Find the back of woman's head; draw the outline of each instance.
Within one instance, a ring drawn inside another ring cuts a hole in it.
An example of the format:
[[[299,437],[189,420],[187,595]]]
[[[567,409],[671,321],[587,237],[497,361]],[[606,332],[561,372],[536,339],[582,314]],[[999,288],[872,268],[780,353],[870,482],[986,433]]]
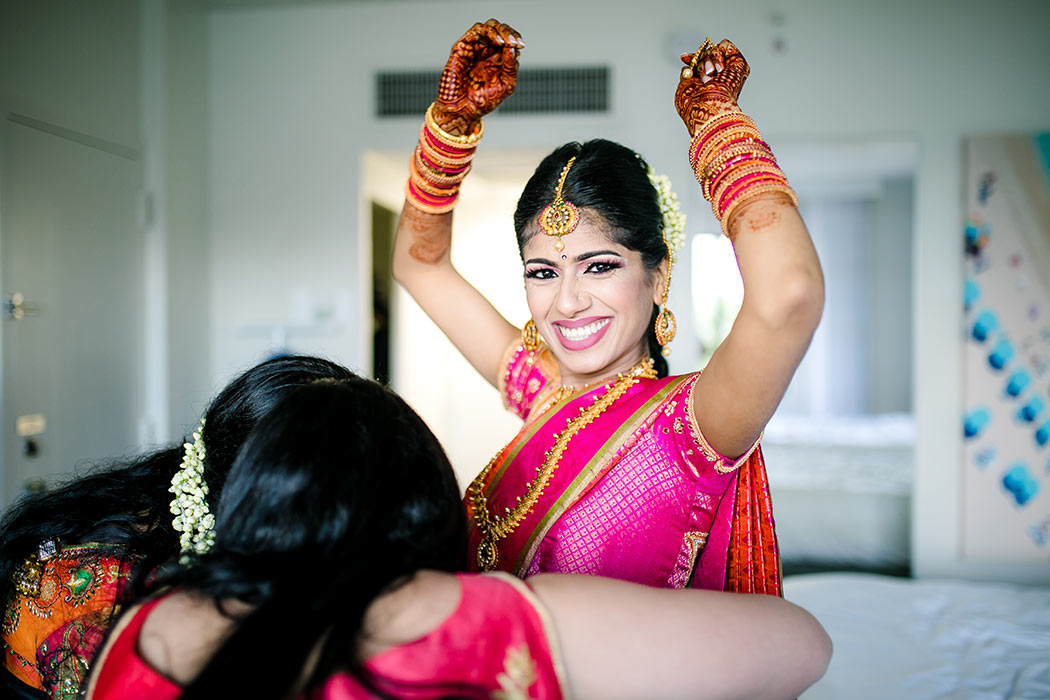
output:
[[[581,208],[589,208],[599,214],[604,222],[607,235],[611,241],[639,253],[644,267],[652,273],[669,254],[663,231],[665,225],[658,192],[648,177],[649,166],[639,154],[617,143],[602,138],[583,143],[573,142],[563,145],[544,158],[534,172],[519,198],[514,216],[514,223],[519,250],[522,254],[529,239],[539,233],[538,218],[545,207],[552,203],[562,171],[571,158],[576,158],[569,170],[562,189],[563,199]],[[647,338],[649,352],[659,376],[667,376],[668,367],[655,334],[655,323],[659,309],[654,303]]]
[[[375,382],[358,377],[336,382],[318,382],[297,389],[281,400],[256,426],[234,464],[216,514],[215,550],[200,562],[203,569],[228,556],[231,564],[266,561],[262,574],[263,589],[282,585],[282,573],[297,581],[296,570],[322,561],[337,571],[364,562],[374,571],[385,572],[386,583],[423,568],[458,570],[465,564],[465,517],[454,473],[436,437],[403,399]]]
[[[282,697],[295,687],[312,652],[321,644],[317,662],[311,667],[311,684],[317,685],[340,668],[360,673],[356,655],[363,617],[373,599],[420,569],[462,570],[466,562],[466,520],[453,471],[438,441],[414,411],[401,398],[371,380],[355,378],[334,382],[318,382],[298,389],[281,400],[254,428],[232,468],[216,516],[216,540],[211,550],[190,567],[181,567],[158,579],[157,586],[183,586],[220,601],[235,597],[255,606],[186,692],[185,697],[216,697],[235,690],[253,697]],[[281,626],[283,664],[258,678],[245,679],[246,670],[268,651],[275,626]]]
[[[224,483],[237,455],[248,435],[262,417],[282,398],[295,388],[323,379],[346,380],[356,376],[349,369],[323,358],[299,355],[289,355],[271,359],[251,367],[231,381],[210,403],[204,415],[204,424],[201,431],[207,454],[204,465],[204,476],[211,490],[209,500],[214,504],[220,499]]]
[[[144,572],[179,553],[180,540],[172,525],[170,484],[182,461],[183,450],[169,447],[134,459],[98,465],[89,473],[77,476],[43,493],[25,497],[6,511],[0,529],[0,600],[6,599],[14,566],[36,550],[39,543],[50,538],[71,544],[92,541],[107,542],[127,553],[141,557]],[[305,356],[287,356],[263,362],[238,375],[210,402],[203,431],[207,454],[204,464],[204,475],[211,491],[208,499],[215,505],[237,452],[248,434],[262,416],[291,389],[319,379],[344,379],[355,376],[348,369],[325,359]]]

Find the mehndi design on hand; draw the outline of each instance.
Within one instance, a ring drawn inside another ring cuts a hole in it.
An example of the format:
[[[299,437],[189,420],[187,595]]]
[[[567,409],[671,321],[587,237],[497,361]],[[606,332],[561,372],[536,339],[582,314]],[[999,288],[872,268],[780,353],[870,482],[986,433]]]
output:
[[[675,98],[675,107],[692,137],[696,130],[713,117],[723,112],[739,110],[737,100],[750,71],[748,64],[736,46],[726,38],[713,46],[708,39],[694,54],[682,54],[681,59],[687,68],[683,68]]]
[[[518,53],[524,46],[518,33],[508,25],[489,18],[488,22],[475,24],[454,44],[442,75],[433,111],[434,120],[444,130],[455,135],[469,135],[477,129],[481,119],[493,110],[515,90],[518,66]]]

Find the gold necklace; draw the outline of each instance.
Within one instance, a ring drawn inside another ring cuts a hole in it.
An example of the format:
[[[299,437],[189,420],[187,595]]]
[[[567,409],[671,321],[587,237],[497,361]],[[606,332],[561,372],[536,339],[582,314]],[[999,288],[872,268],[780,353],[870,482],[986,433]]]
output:
[[[564,430],[556,436],[553,447],[547,452],[545,460],[537,469],[537,477],[527,483],[524,497],[518,495],[514,508],[506,507],[504,516],[494,516],[490,514],[483,486],[486,476],[505,453],[507,446],[500,450],[467,488],[468,499],[472,507],[472,519],[483,535],[476,554],[478,568],[486,572],[495,568],[498,558],[497,542],[514,531],[532,510],[550,481],[570,440],[581,430],[596,419],[642,377],[653,378],[657,376],[651,358],[646,357],[627,371],[617,375],[615,383],[604,394],[595,397],[592,404],[587,407],[581,407],[579,415],[568,420]]]

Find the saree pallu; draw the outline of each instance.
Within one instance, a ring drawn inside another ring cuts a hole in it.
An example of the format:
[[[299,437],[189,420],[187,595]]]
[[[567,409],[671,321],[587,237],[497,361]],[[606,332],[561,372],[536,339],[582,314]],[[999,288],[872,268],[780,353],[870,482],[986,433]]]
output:
[[[534,507],[507,537],[497,540],[497,568],[523,577],[545,572],[592,574],[666,588],[688,587],[781,595],[781,573],[764,462],[757,443],[742,457],[730,461],[711,448],[693,417],[693,392],[699,373],[656,379],[641,378],[601,414],[573,437]],[[500,385],[509,408],[526,418],[526,425],[500,453],[481,484],[490,513],[499,514],[516,503],[568,422],[608,389],[605,385],[582,390],[546,407],[558,378],[547,350],[533,356],[519,348],[511,353]],[[470,551],[475,553],[484,535],[471,518]],[[473,515],[468,497],[468,515]]]
[[[17,679],[55,699],[78,698],[90,664],[117,614],[117,602],[126,591],[139,558],[127,555],[115,545],[89,543],[60,547],[55,556],[44,562],[38,590],[35,595],[26,595],[13,590],[5,605],[2,625],[4,666]]]

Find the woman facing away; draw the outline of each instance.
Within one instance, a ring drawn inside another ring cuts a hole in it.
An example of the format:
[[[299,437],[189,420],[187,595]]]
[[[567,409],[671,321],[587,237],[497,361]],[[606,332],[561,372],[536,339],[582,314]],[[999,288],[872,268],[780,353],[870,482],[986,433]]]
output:
[[[93,670],[86,697],[95,700],[249,697],[255,700],[290,697],[340,699],[371,697],[537,699],[570,697],[633,698],[793,698],[824,674],[831,645],[821,626],[807,612],[780,598],[706,591],[672,591],[586,576],[542,575],[524,582],[504,573],[464,574],[466,523],[454,474],[436,438],[401,398],[371,380],[354,378],[310,384],[285,397],[253,430],[230,473],[217,509],[215,545],[191,566],[181,566],[155,579],[158,596],[129,609],[116,625]]]
[[[211,540],[209,503],[216,503],[238,450],[252,427],[289,389],[321,378],[342,379],[352,376],[348,369],[318,357],[288,356],[264,362],[235,377],[212,401],[191,446],[165,449],[73,479],[53,490],[27,497],[11,506],[0,523],[0,601],[4,601],[2,686],[9,697],[78,698],[91,661],[122,604],[132,598],[135,581],[168,560],[204,549]]]
[[[701,189],[734,246],[746,293],[733,327],[704,370],[671,377],[663,354],[676,329],[667,301],[675,245],[685,227],[668,186],[634,151],[606,140],[563,144],[541,162],[520,196],[514,218],[531,318],[519,332],[453,268],[450,259],[452,210],[483,130],[482,119],[514,90],[521,38],[511,27],[491,20],[473,26],[452,48],[435,101],[428,110],[413,159],[395,245],[393,274],[471,363],[502,395],[506,406],[525,420],[522,430],[466,489],[473,567],[504,570],[522,577],[548,571],[595,574],[662,587],[693,587],[779,594],[781,579],[768,488],[758,440],[807,348],[823,308],[823,281],[819,262],[791,190],[771,151],[736,101],[750,68],[728,40],[685,56],[674,104],[691,137],[688,155]]]

